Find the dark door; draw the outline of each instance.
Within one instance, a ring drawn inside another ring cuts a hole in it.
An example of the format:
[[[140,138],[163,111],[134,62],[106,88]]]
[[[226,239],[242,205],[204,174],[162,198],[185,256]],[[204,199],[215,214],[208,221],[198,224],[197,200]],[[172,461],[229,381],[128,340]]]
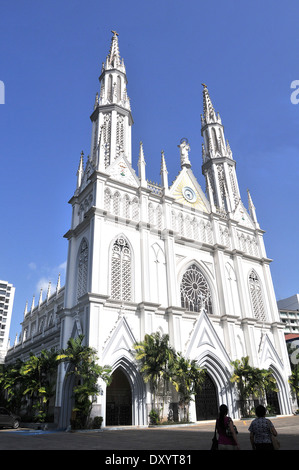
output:
[[[280,414],[280,409],[278,397],[277,392],[273,391],[270,391],[266,390],[266,394],[267,404],[269,414],[273,414],[278,415]]]
[[[201,420],[215,419],[218,415],[218,406],[217,393],[216,388],[214,383],[208,374],[206,374],[205,380],[202,386],[197,389],[196,400],[195,398],[196,406],[196,418],[198,421]]]
[[[125,374],[122,370],[118,369],[112,374],[112,380],[111,384],[107,387],[106,406],[106,425],[132,425],[132,393],[131,389],[130,384]]]

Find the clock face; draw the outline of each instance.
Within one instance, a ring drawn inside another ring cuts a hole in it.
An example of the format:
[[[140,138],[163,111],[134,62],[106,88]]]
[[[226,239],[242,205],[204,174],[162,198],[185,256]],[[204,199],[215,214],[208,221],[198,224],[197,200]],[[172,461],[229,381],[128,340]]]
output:
[[[182,188],[182,193],[185,199],[190,203],[194,203],[196,201],[197,197],[193,189],[187,186],[186,186]]]

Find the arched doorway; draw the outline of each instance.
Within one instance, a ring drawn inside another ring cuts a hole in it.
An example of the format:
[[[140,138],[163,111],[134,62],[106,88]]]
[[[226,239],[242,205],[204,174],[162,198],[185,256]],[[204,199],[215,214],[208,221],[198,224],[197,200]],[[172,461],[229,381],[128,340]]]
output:
[[[126,375],[119,367],[112,375],[112,380],[111,384],[107,387],[106,398],[106,425],[132,425],[132,392],[130,384]]]
[[[213,381],[210,376],[206,374],[204,382],[200,388],[196,392],[195,405],[196,403],[196,417],[197,421],[204,420],[213,419],[217,417],[218,413],[218,404],[216,387]]]

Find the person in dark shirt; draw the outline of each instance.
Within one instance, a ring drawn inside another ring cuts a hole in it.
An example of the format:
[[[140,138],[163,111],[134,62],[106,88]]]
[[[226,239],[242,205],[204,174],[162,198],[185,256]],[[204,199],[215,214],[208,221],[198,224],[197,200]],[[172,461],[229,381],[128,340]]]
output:
[[[257,418],[253,420],[248,429],[250,433],[250,440],[253,450],[274,450],[271,434],[277,437],[277,432],[273,424],[270,420],[265,418],[266,410],[264,406],[258,405],[255,410]]]

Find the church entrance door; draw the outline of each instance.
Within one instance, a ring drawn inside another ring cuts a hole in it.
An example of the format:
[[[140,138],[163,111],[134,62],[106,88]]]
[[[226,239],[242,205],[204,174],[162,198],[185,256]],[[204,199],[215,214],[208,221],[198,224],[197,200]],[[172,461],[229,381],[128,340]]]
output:
[[[279,415],[280,413],[280,409],[278,397],[277,392],[273,391],[266,390],[266,394],[267,404],[268,410],[270,414],[274,414]]]
[[[111,384],[107,387],[106,404],[106,425],[132,425],[132,391],[128,380],[125,374],[121,369],[117,369],[112,375],[112,380]]]
[[[205,380],[203,384],[197,391],[195,400],[196,406],[196,418],[198,421],[203,420],[213,419],[217,418],[218,414],[218,402],[217,397],[216,388],[214,383],[208,374],[206,374]]]

